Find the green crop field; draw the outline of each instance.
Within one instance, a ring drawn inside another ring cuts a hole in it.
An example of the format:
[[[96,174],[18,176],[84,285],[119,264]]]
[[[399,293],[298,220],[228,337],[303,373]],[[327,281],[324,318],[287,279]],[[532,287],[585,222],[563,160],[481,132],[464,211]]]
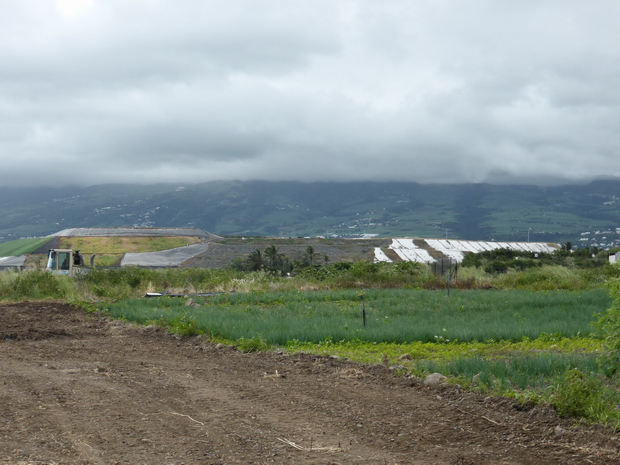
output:
[[[357,340],[375,343],[440,342],[459,341],[463,342],[497,340],[519,341],[525,338],[536,339],[542,334],[553,334],[565,337],[591,334],[590,324],[595,314],[603,312],[610,304],[610,298],[604,290],[539,292],[519,291],[453,291],[450,296],[441,291],[395,289],[391,290],[370,290],[363,293],[363,300],[359,292],[349,290],[341,291],[228,294],[210,297],[202,306],[195,308],[185,306],[183,301],[173,299],[129,300],[113,304],[107,307],[113,316],[143,323],[153,321],[164,323],[183,320],[191,324],[199,332],[230,340],[260,337],[270,344],[284,345],[289,341],[313,342]],[[363,318],[365,312],[366,326]]]
[[[0,257],[18,256],[31,253],[52,239],[49,237],[44,237],[42,238],[28,238],[20,239],[0,244]]]

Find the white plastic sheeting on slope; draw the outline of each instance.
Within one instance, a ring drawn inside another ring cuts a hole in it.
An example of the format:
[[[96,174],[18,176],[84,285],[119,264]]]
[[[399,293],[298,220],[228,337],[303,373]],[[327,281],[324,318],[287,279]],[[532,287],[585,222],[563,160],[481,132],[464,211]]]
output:
[[[135,266],[156,267],[179,266],[184,262],[208,250],[209,244],[205,243],[194,244],[158,252],[132,253],[126,253],[121,262],[121,266]]]
[[[374,253],[375,259],[374,257],[374,262],[389,262],[393,261],[385,254],[381,248],[377,247],[374,249]]]
[[[434,249],[442,253],[449,258],[457,262],[461,262],[466,252],[473,252],[475,253],[500,249],[507,249],[519,252],[548,253],[552,253],[560,247],[556,244],[528,242],[498,242],[476,241],[431,239],[425,239],[425,242]]]
[[[455,262],[459,262],[463,261],[465,249],[457,243],[462,241],[455,241],[436,239],[426,239],[425,242],[431,247],[441,252],[447,257]]]
[[[495,250],[503,248],[521,252],[546,253],[552,253],[560,247],[556,244],[529,242],[502,242],[474,241],[439,239],[423,239],[430,248],[436,250],[454,262],[460,263],[467,252],[477,253]],[[431,256],[427,250],[422,249],[415,245],[413,239],[393,239],[389,248],[395,251],[401,260],[406,261],[412,261],[424,263],[433,263],[437,261]],[[390,258],[379,248],[375,248],[375,262],[391,262]]]
[[[411,261],[423,263],[432,263],[436,261],[427,251],[418,247],[414,244],[413,239],[393,239],[392,244],[388,247],[393,250],[394,250],[401,260],[406,261]]]

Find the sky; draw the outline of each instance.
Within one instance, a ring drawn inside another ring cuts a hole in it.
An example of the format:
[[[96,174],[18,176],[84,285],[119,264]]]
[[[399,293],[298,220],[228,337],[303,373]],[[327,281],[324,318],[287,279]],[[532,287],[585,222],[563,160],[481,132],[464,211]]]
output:
[[[0,187],[88,185],[115,183],[196,183],[216,180],[371,181],[410,181],[424,183],[573,183],[620,175],[620,3],[616,0],[292,0],[0,0]]]

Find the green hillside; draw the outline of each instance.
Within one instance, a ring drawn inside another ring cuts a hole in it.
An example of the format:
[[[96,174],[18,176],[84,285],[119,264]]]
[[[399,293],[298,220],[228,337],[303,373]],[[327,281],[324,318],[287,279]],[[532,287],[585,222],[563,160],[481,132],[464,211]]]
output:
[[[451,185],[378,182],[314,182],[221,181],[190,185],[107,185],[82,188],[44,189],[20,189],[0,188],[0,242],[25,237],[50,235],[62,229],[80,227],[191,227],[226,236],[305,237],[357,238],[372,235],[380,237],[409,237],[507,241],[540,241],[560,243],[569,241],[578,246],[610,247],[620,242],[620,181],[608,180],[583,185],[545,186],[470,184]]]

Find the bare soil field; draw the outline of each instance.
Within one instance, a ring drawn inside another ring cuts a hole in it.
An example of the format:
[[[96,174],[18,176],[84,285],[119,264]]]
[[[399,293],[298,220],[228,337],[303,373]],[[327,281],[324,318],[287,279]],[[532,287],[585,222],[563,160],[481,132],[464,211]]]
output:
[[[209,241],[210,246],[208,251],[187,261],[183,266],[188,267],[219,268],[227,266],[240,257],[246,258],[251,252],[257,249],[263,250],[272,245],[277,247],[278,251],[291,260],[299,259],[307,247],[312,246],[320,263],[326,255],[331,263],[342,261],[354,262],[358,260],[374,260],[374,247],[387,248],[391,242],[391,239],[380,238],[372,239],[354,239],[302,238],[278,238],[256,237],[249,238],[232,237],[219,240]]]
[[[570,420],[558,418],[551,408],[522,409],[505,399],[485,398],[449,385],[426,386],[416,378],[397,377],[386,367],[360,365],[339,359],[303,354],[269,353],[247,354],[197,338],[180,339],[155,328],[138,327],[54,302],[0,303],[0,464],[375,464],[379,465],[408,464],[591,464],[620,463],[619,438],[606,427],[574,426]]]

